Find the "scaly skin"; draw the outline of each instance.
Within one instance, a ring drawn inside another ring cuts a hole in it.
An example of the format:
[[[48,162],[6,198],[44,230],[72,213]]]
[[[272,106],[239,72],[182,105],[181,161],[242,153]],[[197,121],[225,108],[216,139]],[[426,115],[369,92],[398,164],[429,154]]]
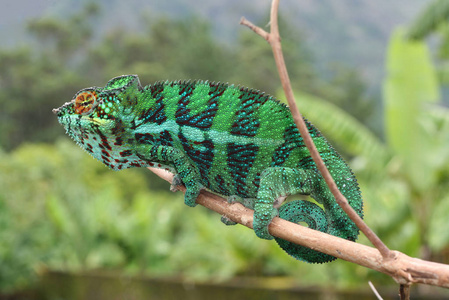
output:
[[[358,230],[337,204],[318,171],[286,107],[271,97],[257,91],[230,85],[199,81],[160,82],[142,88],[137,76],[129,75],[112,79],[104,88],[94,87],[81,90],[75,96],[73,100],[54,110],[60,122],[75,142],[96,158],[112,169],[117,170],[133,167],[156,167],[166,169],[176,174],[173,188],[182,183],[186,186],[185,203],[193,207],[200,190],[204,188],[228,197],[229,201],[238,201],[255,210],[253,224],[256,235],[261,238],[272,239],[267,227],[275,216],[296,222],[305,222],[312,228],[353,241],[358,237]],[[362,217],[362,201],[357,182],[349,167],[315,127],[307,122],[308,129],[319,152],[340,190],[358,214]],[[336,258],[277,238],[277,242],[287,253],[300,260],[311,262],[328,262]],[[293,201],[276,208],[286,196],[297,193],[312,196],[322,207],[309,201]],[[233,224],[228,220],[224,220],[226,224]]]

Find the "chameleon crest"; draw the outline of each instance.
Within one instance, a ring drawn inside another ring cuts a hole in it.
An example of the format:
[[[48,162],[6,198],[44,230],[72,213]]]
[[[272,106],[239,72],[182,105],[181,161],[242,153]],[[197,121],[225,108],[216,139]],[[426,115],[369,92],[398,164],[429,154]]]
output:
[[[255,90],[235,86],[204,81],[189,81],[159,82],[142,88],[136,75],[127,75],[111,79],[104,88],[94,87],[83,89],[76,94],[73,100],[54,110],[60,122],[74,141],[93,156],[112,169],[117,170],[133,167],[154,167],[167,169],[175,174],[174,187],[181,184],[186,185],[185,204],[193,207],[200,190],[204,188],[227,197],[229,201],[238,201],[255,211],[253,224],[256,235],[261,238],[272,239],[267,227],[275,215],[293,222],[305,222],[312,228],[353,241],[358,237],[358,229],[337,204],[318,171],[287,108],[272,97]],[[358,214],[362,216],[362,200],[356,179],[350,169],[340,156],[313,125],[306,121],[310,134],[321,156],[340,190]],[[290,255],[300,260],[317,263],[332,261],[334,257],[276,238],[279,245]],[[310,195],[317,203],[304,200],[296,200],[281,204],[284,198],[293,194]],[[227,224],[232,224],[231,220],[222,220]]]

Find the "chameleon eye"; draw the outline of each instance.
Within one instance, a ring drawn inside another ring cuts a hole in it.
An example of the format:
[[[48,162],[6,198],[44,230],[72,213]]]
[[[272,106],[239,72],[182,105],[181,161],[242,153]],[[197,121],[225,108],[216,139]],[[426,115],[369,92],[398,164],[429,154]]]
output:
[[[88,91],[84,91],[80,93],[79,93],[76,97],[74,105],[74,109],[77,114],[85,115],[89,113],[96,107],[97,95],[95,92]]]

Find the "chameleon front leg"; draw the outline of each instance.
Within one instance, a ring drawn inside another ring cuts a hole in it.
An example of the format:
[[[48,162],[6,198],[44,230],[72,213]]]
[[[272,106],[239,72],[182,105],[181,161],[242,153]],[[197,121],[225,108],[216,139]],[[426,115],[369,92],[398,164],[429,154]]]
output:
[[[281,204],[276,202],[280,199],[285,199],[286,196],[297,193],[304,194],[309,194],[312,192],[310,179],[313,171],[308,170],[279,167],[272,167],[264,170],[261,175],[260,180],[260,184],[254,209],[255,210],[253,224],[254,230],[257,236],[264,239],[274,239],[268,232],[268,226],[272,219],[279,214],[277,207]]]
[[[191,207],[197,206],[196,200],[200,192],[203,187],[200,183],[200,175],[196,166],[191,163],[191,162],[185,154],[177,149],[169,146],[162,146],[142,145],[138,147],[138,156],[146,160],[154,162],[168,163],[173,166],[177,173],[174,178],[172,183],[171,190],[176,190],[176,187],[183,183],[186,187],[185,200],[185,204]]]

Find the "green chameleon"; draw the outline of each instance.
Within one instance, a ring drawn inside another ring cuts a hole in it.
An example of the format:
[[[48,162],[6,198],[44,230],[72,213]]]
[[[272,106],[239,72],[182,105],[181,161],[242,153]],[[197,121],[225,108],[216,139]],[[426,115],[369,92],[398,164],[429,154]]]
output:
[[[297,223],[302,221],[312,228],[353,241],[357,238],[359,232],[356,226],[339,207],[318,171],[287,108],[272,97],[257,91],[232,85],[202,81],[189,81],[159,82],[142,88],[136,75],[127,75],[111,79],[104,88],[94,87],[83,89],[76,94],[73,100],[54,110],[60,122],[75,142],[111,169],[118,170],[134,167],[154,167],[166,169],[175,174],[172,189],[182,184],[186,186],[185,203],[189,206],[195,206],[197,197],[203,188],[228,197],[229,202],[237,201],[254,210],[253,228],[257,236],[264,239],[272,239],[267,227],[275,216]],[[349,167],[315,127],[307,121],[307,127],[320,154],[340,190],[361,217],[363,204],[356,179]],[[332,261],[336,258],[278,238],[274,239],[290,255],[300,260],[317,263]],[[281,205],[285,197],[292,194],[311,195],[320,205],[304,200],[291,201]],[[235,223],[225,218],[223,222],[229,225]]]

